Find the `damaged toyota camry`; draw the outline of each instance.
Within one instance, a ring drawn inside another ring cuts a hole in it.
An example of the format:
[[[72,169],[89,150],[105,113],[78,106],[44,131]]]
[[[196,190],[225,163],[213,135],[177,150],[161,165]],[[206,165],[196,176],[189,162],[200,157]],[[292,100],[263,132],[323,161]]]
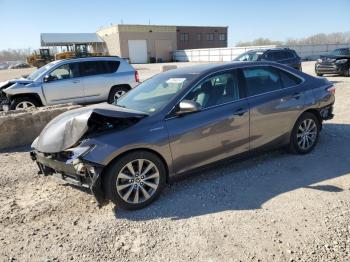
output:
[[[89,188],[100,206],[111,201],[121,208],[130,209],[138,209],[146,206],[156,199],[167,182],[176,176],[214,163],[262,149],[287,146],[292,153],[305,154],[313,150],[317,143],[323,121],[332,118],[335,88],[329,81],[311,76],[286,66],[269,62],[239,62],[217,65],[202,65],[177,69],[162,73],[144,82],[120,98],[113,104],[99,104],[68,111],[53,119],[33,142],[31,156],[44,176],[53,175],[78,186]]]

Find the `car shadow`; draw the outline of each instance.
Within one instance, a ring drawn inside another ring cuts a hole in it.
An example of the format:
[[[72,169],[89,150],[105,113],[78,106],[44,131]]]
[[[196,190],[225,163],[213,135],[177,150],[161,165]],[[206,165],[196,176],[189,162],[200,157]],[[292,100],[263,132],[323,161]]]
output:
[[[326,193],[336,193],[345,190],[329,184],[313,185],[318,183],[350,173],[350,143],[346,144],[350,135],[350,125],[342,124],[329,124],[325,123],[317,146],[314,151],[306,155],[294,155],[282,150],[265,153],[243,160],[228,162],[222,165],[210,168],[204,171],[187,175],[185,179],[180,179],[167,188],[159,199],[144,209],[133,211],[127,211],[114,207],[115,218],[122,218],[135,221],[150,220],[160,218],[182,219],[214,213],[226,211],[259,209],[264,203],[281,194],[302,188],[310,190],[320,190]]]

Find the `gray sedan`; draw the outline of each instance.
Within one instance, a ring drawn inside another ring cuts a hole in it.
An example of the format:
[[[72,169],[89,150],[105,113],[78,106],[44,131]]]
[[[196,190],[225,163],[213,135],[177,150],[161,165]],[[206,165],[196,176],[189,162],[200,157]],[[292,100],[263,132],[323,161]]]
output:
[[[100,205],[112,200],[117,206],[127,209],[137,209],[146,206],[158,197],[165,184],[178,175],[207,166],[215,162],[242,155],[263,149],[286,146],[293,153],[306,154],[316,147],[323,121],[332,118],[335,88],[331,83],[324,79],[316,78],[283,65],[267,62],[248,62],[216,65],[204,65],[182,68],[162,73],[144,82],[119,99],[114,105],[102,104],[81,108],[64,113],[51,121],[33,143],[32,159],[36,161],[42,174],[58,176],[71,183],[91,189]]]

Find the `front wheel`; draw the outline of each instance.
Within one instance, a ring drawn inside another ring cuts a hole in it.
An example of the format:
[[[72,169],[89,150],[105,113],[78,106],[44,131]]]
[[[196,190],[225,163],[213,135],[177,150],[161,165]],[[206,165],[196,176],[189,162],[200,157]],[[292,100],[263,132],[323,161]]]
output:
[[[307,112],[302,114],[294,125],[293,130],[291,135],[290,144],[289,148],[291,152],[299,154],[304,154],[308,153],[312,151],[316,145],[318,141],[320,129],[320,125],[319,121],[315,115],[311,113]]]
[[[26,109],[31,108],[38,107],[39,105],[39,103],[34,99],[30,97],[21,97],[17,98],[14,98],[11,102],[10,106],[10,110]]]
[[[155,154],[145,151],[137,151],[128,154],[115,161],[107,170],[103,178],[103,184],[106,195],[116,206],[124,209],[133,210],[142,208],[153,202],[159,195],[165,185],[166,179],[166,169],[161,159]]]

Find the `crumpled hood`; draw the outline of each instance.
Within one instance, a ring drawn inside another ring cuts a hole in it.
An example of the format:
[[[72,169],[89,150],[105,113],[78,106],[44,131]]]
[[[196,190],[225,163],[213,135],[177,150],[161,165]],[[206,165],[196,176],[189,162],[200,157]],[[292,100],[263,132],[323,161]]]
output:
[[[14,84],[19,84],[26,85],[34,82],[32,80],[24,79],[26,78],[21,78],[19,79],[14,79],[2,82],[0,82],[0,90],[5,89],[13,85]]]
[[[41,152],[48,153],[56,153],[67,149],[75,145],[90,128],[89,124],[90,124],[92,118],[97,119],[111,119],[116,121],[121,120],[140,119],[148,115],[141,112],[112,105],[107,103],[103,103],[72,110],[63,113],[51,120],[42,131],[40,135],[33,141],[32,147]]]

